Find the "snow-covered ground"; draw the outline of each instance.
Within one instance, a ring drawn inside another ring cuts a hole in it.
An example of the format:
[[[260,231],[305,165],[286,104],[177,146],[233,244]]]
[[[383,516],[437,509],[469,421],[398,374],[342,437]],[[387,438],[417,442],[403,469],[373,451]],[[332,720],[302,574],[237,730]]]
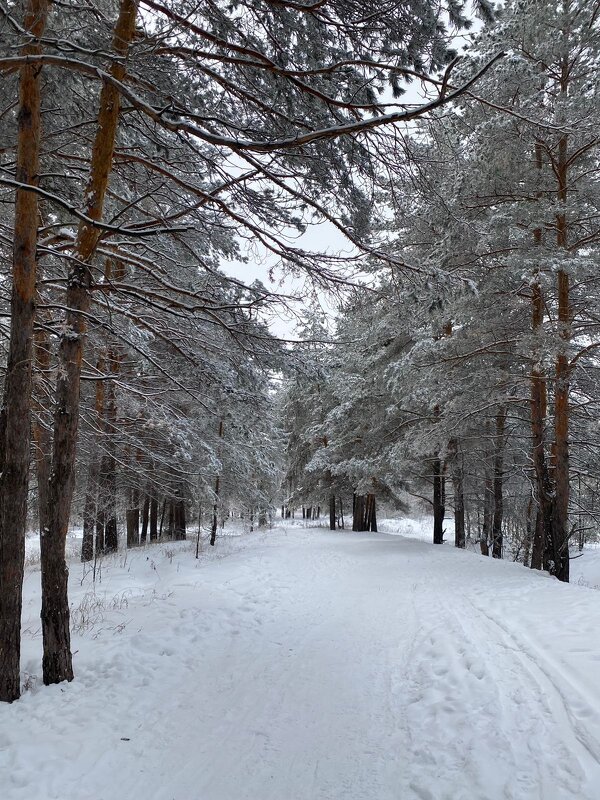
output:
[[[196,562],[192,543],[163,544],[105,559],[94,587],[91,574],[74,560],[71,570],[76,681],[48,688],[40,685],[39,574],[34,563],[28,567],[25,591],[23,664],[29,689],[16,704],[0,707],[0,797],[4,800],[460,800],[599,800],[600,788],[600,592],[580,585],[567,586],[520,566],[422,542],[417,522],[411,535],[334,533],[297,523],[250,535],[222,538]],[[584,565],[600,566],[596,550],[573,562],[584,576]]]

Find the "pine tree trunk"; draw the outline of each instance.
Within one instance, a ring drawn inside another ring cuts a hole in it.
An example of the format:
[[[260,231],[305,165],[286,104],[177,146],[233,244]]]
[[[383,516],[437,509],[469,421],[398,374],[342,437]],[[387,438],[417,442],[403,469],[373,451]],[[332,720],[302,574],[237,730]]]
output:
[[[49,526],[49,506],[48,487],[51,465],[51,433],[44,420],[46,410],[41,398],[42,383],[45,377],[46,381],[50,372],[51,358],[51,348],[49,336],[46,330],[39,325],[34,333],[34,355],[35,371],[38,380],[37,392],[35,382],[33,389],[33,406],[37,416],[33,425],[33,433],[36,449],[36,468],[38,488],[38,517],[40,537]]]
[[[149,531],[149,536],[150,542],[156,541],[158,538],[158,499],[154,491],[150,499]]]
[[[177,540],[186,540],[186,514],[185,501],[183,497],[183,489],[178,489],[178,498],[174,503],[174,538]]]
[[[117,420],[117,406],[115,378],[120,374],[121,357],[114,347],[109,347],[107,354],[107,368],[110,376],[106,381],[105,398],[106,396],[104,428],[106,453],[102,460],[100,488],[100,501],[103,506],[105,517],[105,553],[118,552],[117,497],[117,469],[116,446]],[[112,276],[112,262],[108,261],[105,268],[105,277],[110,280]]]
[[[466,544],[465,537],[465,517],[464,494],[464,472],[462,451],[460,451],[456,440],[452,440],[449,446],[449,450],[452,456],[452,478],[454,497],[455,539],[455,547],[464,549]]]
[[[146,494],[144,501],[142,512],[142,526],[140,540],[142,544],[145,544],[147,540],[148,530],[149,516],[150,502],[150,498],[148,494]]]
[[[104,553],[105,549],[105,523],[104,514],[101,508],[97,504],[96,511],[95,538],[95,555],[98,556]]]
[[[535,521],[533,518],[535,508],[533,498],[530,498],[527,508],[526,525],[526,536],[524,549],[523,562],[524,566],[530,566],[530,559],[535,532]]]
[[[220,476],[217,476],[215,483],[215,500],[213,506],[213,516],[211,530],[210,545],[214,546],[216,541],[216,537],[218,524],[218,502],[220,491]]]
[[[160,525],[158,533],[158,538],[162,540],[163,534],[164,522],[167,505],[167,501],[166,498],[163,502],[161,514]]]
[[[353,510],[353,523],[352,530],[355,531],[360,532],[364,531],[365,503],[365,499],[364,495],[359,495],[355,493],[354,495]]]
[[[483,524],[480,542],[481,553],[486,556],[489,556],[489,549],[492,536],[493,504],[493,483],[492,476],[493,450],[492,446],[487,444],[491,439],[492,436],[489,422],[486,422],[485,428],[486,440],[486,445],[484,453],[484,484],[483,507]]]
[[[99,503],[100,462],[99,457],[94,446],[90,459],[83,517],[83,532],[81,562],[91,561],[94,557],[94,552],[98,555],[104,551],[104,520],[101,516],[101,509]],[[104,379],[98,379],[95,386],[95,418],[99,431],[103,428],[105,391]],[[96,368],[99,375],[103,374],[105,370],[105,362],[103,350],[98,357]]]
[[[16,191],[13,245],[11,315],[7,370],[4,388],[0,452],[0,701],[12,702],[20,696],[20,636],[29,476],[33,338],[34,332],[37,260],[38,200],[36,194],[23,188]],[[18,135],[16,159],[16,179],[24,185],[37,186],[41,128],[40,65],[33,64],[21,67],[19,73]],[[39,38],[44,32],[49,8],[47,0],[26,0],[23,28]],[[41,47],[35,38],[23,50],[24,55],[41,53]]]
[[[336,530],[336,499],[334,494],[331,494],[329,500],[329,526],[330,530]]]
[[[168,504],[168,516],[167,535],[168,539],[173,540],[174,536],[175,528],[175,520],[174,503],[171,499]]]
[[[552,540],[552,494],[546,454],[545,434],[547,407],[547,399],[546,380],[540,365],[534,355],[531,379],[531,411],[532,451],[538,510],[536,517],[534,540],[532,549],[531,568],[542,569],[544,564],[544,554],[547,548],[547,543]],[[540,285],[536,280],[532,287],[532,331],[535,336],[540,337],[543,323],[544,303]]]
[[[531,568],[541,570],[544,566],[552,539],[553,517],[552,487],[549,474],[546,451],[547,385],[541,362],[541,338],[543,334],[544,308],[544,300],[539,279],[539,272],[536,271],[532,285],[531,305],[532,313],[531,320],[532,334],[535,341],[532,363],[530,397],[531,410],[532,458],[534,469],[537,509],[531,559]],[[541,171],[543,167],[543,147],[538,143],[535,147],[535,161],[537,169]],[[537,228],[534,232],[534,243],[539,248],[543,243],[543,228]],[[543,192],[537,196],[543,198]]]
[[[569,274],[563,270],[557,272],[558,294],[558,318],[561,346],[556,361],[555,377],[554,438],[554,485],[555,491],[553,529],[553,572],[559,580],[565,582],[569,582],[569,529],[568,520],[570,485],[569,445],[570,387],[570,375],[571,369],[568,358],[568,346],[571,336],[572,309],[570,301]],[[567,138],[566,134],[560,138],[556,172],[559,184],[558,199],[562,206],[567,203],[568,159]],[[565,214],[562,210],[556,217],[557,245],[559,251],[565,251],[568,245],[568,228]],[[567,93],[569,66],[565,63],[563,67],[562,93]]]
[[[443,544],[443,526],[445,514],[444,499],[443,474],[442,463],[438,456],[433,460],[433,507],[434,521],[433,544]]]
[[[79,413],[81,372],[85,336],[87,327],[86,316],[90,306],[91,264],[101,231],[87,222],[81,222],[78,229],[72,268],[67,285],[65,334],[61,336],[59,346],[52,472],[49,487],[50,524],[48,536],[43,537],[41,550],[42,584],[43,677],[45,685],[73,679],[69,626],[69,609],[67,587],[68,572],[65,559],[65,547],[74,483],[74,471]],[[101,90],[99,112],[88,183],[85,192],[84,214],[95,222],[101,220],[112,162],[120,108],[120,94],[113,84],[105,82]],[[113,50],[117,56],[125,57],[135,32],[137,0],[121,0],[113,41]],[[124,59],[113,61],[110,71],[114,78],[121,81],[127,72]]]
[[[83,532],[81,556],[81,562],[87,562],[93,560],[94,556],[94,536],[97,511],[97,498],[99,466],[95,453],[92,453],[91,460],[88,470],[88,477],[84,504],[83,519]]]
[[[139,526],[140,519],[139,498],[139,490],[135,489],[131,491],[131,507],[126,512],[126,540],[127,548],[137,547],[140,543]]]
[[[495,442],[494,465],[493,491],[494,497],[494,507],[492,525],[492,557],[498,559],[502,558],[503,544],[503,535],[502,531],[503,517],[503,485],[504,437],[506,417],[506,409],[503,405],[498,411],[496,418],[496,429]]]
[[[220,475],[217,475],[215,481],[215,498],[213,508],[213,517],[211,530],[210,545],[214,546],[216,541],[216,537],[218,522],[218,509],[220,493]],[[224,422],[222,418],[219,423],[219,429],[218,434],[219,440],[222,440],[224,433]]]
[[[368,506],[369,510],[368,517],[368,522],[365,526],[365,530],[369,530],[372,532],[377,532],[376,504],[376,498],[374,494],[368,494],[367,497]]]

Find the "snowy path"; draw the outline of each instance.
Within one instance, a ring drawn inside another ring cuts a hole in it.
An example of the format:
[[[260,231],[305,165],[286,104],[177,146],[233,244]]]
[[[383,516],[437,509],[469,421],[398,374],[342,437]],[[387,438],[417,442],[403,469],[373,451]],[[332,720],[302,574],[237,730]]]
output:
[[[5,800],[441,800],[595,800],[600,798],[600,594],[592,590],[566,586],[518,567],[396,536],[338,533],[292,528],[220,542],[216,552],[197,563],[186,547],[135,552],[124,565],[105,566],[102,587],[107,599],[102,618],[75,638],[77,680],[68,686],[35,689],[13,706],[0,708],[0,796]],[[35,634],[37,572],[28,576],[26,626]],[[72,579],[75,604],[90,591],[74,564]],[[26,659],[38,658],[39,638],[33,634],[26,646]]]

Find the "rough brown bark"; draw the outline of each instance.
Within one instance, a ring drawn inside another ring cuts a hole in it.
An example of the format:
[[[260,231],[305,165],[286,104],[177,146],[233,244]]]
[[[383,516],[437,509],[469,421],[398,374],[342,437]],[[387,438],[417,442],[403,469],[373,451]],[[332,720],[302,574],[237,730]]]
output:
[[[531,411],[532,451],[538,511],[536,518],[535,533],[532,551],[531,568],[542,569],[547,542],[552,540],[552,490],[547,461],[545,437],[547,409],[547,394],[546,379],[535,352],[531,375]],[[532,334],[537,338],[541,335],[544,312],[544,300],[539,282],[535,281],[532,286]]]
[[[86,329],[86,315],[90,306],[91,263],[99,237],[99,229],[83,221],[78,228],[72,269],[67,284],[65,334],[61,337],[59,346],[52,473],[49,485],[50,524],[47,536],[43,537],[41,550],[42,582],[43,680],[47,684],[73,679],[72,658],[70,650],[69,611],[67,587],[68,573],[65,558],[65,547],[74,483],[74,470],[79,412],[81,370]],[[120,109],[120,96],[114,84],[105,83],[101,91],[97,126],[92,155],[89,179],[85,191],[85,215],[97,222],[102,218],[109,174],[111,170]],[[135,31],[137,0],[121,0],[113,41],[113,51],[123,59],[113,62],[110,70],[113,77],[122,81],[126,71],[125,58]]]
[[[33,338],[36,288],[38,211],[38,195],[25,189],[16,189],[12,272],[11,318],[7,370],[4,389],[2,423],[0,427],[2,459],[0,479],[0,700],[11,702],[20,696],[20,636],[29,471]],[[20,68],[19,85],[18,137],[16,159],[16,178],[21,184],[37,186],[41,127],[40,66],[26,65]],[[44,33],[49,7],[46,0],[27,0],[23,25],[36,38]],[[24,55],[41,53],[40,45],[34,39],[23,50]]]
[[[48,486],[51,464],[51,432],[44,419],[46,409],[41,398],[42,389],[44,381],[48,379],[51,361],[51,348],[49,336],[46,330],[40,325],[38,319],[38,326],[34,333],[34,359],[36,379],[33,385],[33,407],[36,414],[33,425],[33,435],[36,451],[35,459],[38,488],[38,517],[40,536],[49,527],[49,507]]]
[[[570,341],[572,316],[568,273],[561,269],[557,274],[558,315],[559,333],[561,344],[555,365],[554,432],[553,465],[554,478],[553,561],[550,570],[560,581],[569,582],[569,531],[568,518],[570,487],[569,421],[570,413],[570,377],[571,369],[568,358],[568,345]],[[559,141],[557,166],[555,171],[558,179],[558,198],[560,205],[564,207],[568,198],[568,141],[565,133]],[[566,215],[562,210],[556,217],[557,243],[558,250],[565,250],[568,245],[568,231]],[[561,90],[566,94],[568,86],[568,75],[569,65],[564,61]]]

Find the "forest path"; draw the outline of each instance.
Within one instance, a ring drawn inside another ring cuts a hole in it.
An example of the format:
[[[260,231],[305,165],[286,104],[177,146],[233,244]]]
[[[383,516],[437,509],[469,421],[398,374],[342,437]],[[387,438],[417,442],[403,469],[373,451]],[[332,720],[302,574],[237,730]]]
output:
[[[0,709],[0,769],[3,800],[415,800],[596,800],[600,795],[600,595],[593,590],[568,586],[516,566],[398,536],[345,533],[288,526],[219,544],[197,563],[186,544],[138,551],[104,564],[103,582],[92,592],[71,567],[76,620],[99,597],[99,616],[75,636],[77,680],[72,684],[29,691],[18,704]],[[25,648],[32,670],[39,637],[33,629],[37,603],[35,572],[29,572],[24,625],[33,632]]]

